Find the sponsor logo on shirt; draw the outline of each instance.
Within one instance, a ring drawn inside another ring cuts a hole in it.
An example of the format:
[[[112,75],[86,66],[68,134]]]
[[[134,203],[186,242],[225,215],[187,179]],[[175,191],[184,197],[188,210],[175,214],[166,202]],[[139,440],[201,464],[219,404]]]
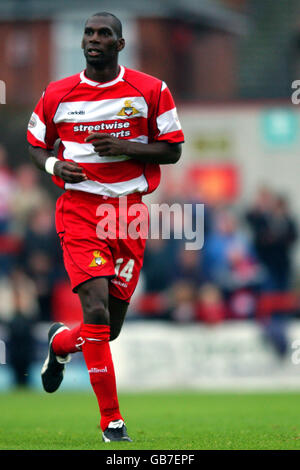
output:
[[[102,131],[109,132],[111,136],[120,137],[127,137],[131,136],[131,131],[127,129],[130,127],[130,123],[128,121],[122,122],[114,121],[116,122],[100,122],[94,125],[89,124],[89,125],[80,124],[73,127],[74,133],[81,132],[90,132],[94,131],[97,132]]]
[[[85,115],[85,111],[83,110],[78,110],[80,111],[74,110],[76,111],[71,111],[66,114],[71,115]]]

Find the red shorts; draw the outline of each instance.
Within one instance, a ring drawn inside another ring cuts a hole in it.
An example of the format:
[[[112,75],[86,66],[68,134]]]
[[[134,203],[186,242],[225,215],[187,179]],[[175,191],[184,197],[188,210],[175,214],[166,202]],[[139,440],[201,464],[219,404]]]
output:
[[[121,198],[109,198],[80,191],[72,191],[68,190],[58,200],[56,206],[56,229],[60,239],[63,252],[64,265],[68,273],[73,291],[77,292],[79,285],[95,277],[109,277],[109,293],[114,296],[129,303],[131,297],[136,287],[142,266],[149,219],[147,206],[142,202],[140,194],[134,194]],[[128,236],[128,227],[137,227],[134,237]],[[139,230],[142,224],[143,229]],[[138,218],[140,223],[136,223]]]

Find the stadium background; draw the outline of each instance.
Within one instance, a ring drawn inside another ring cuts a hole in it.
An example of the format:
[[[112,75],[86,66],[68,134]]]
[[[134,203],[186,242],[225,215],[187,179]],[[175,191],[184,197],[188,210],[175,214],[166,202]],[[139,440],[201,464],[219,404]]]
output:
[[[0,390],[7,391],[19,386],[41,390],[39,373],[46,349],[47,328],[51,321],[61,320],[69,324],[80,319],[81,314],[78,299],[70,292],[53,223],[55,200],[60,193],[47,176],[38,172],[29,161],[25,134],[27,123],[34,106],[48,82],[80,71],[85,67],[80,45],[84,21],[92,13],[103,10],[112,11],[122,19],[127,46],[119,59],[122,64],[154,75],[166,81],[174,96],[186,138],[181,161],[175,167],[164,167],[160,189],[145,199],[146,203],[205,203],[205,244],[201,251],[184,251],[184,241],[149,240],[143,273],[121,336],[112,346],[120,390],[179,389],[213,390],[300,389],[298,353],[300,334],[300,255],[299,232],[300,195],[299,177],[299,107],[292,103],[292,82],[300,77],[300,1],[275,2],[268,0],[219,0],[109,1],[68,1],[0,0],[0,79],[6,83],[6,104],[0,104],[0,363]],[[89,390],[88,375],[79,354],[69,365],[62,390]]]

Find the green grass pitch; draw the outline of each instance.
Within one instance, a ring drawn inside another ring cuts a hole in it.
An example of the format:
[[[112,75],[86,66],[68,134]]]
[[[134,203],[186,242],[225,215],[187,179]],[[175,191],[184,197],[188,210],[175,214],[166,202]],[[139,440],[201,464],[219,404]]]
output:
[[[213,393],[200,393],[192,392],[120,394],[119,400],[122,412],[126,420],[129,433],[134,442],[130,443],[112,443],[106,444],[101,441],[97,403],[93,393],[78,393],[58,392],[52,395],[30,391],[17,391],[9,393],[0,393],[0,450],[8,449],[43,450],[50,449],[99,450],[103,449],[112,450],[122,449],[131,450],[153,450],[254,449],[300,449],[300,394],[295,393],[251,394]]]

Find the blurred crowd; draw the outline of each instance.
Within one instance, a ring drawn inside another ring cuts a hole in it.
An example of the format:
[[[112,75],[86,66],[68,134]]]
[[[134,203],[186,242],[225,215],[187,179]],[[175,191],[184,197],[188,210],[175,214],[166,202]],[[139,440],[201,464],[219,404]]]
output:
[[[273,299],[276,304],[273,310],[280,310],[282,305],[294,303],[292,310],[296,312],[297,304],[293,291],[296,281],[294,248],[298,238],[297,222],[291,213],[287,199],[270,188],[263,186],[258,189],[253,199],[246,208],[205,203],[205,212],[204,221],[205,227],[204,244],[202,250],[186,250],[186,240],[148,240],[143,270],[144,294],[137,300],[136,305],[144,315],[150,314],[182,322],[197,321],[213,324],[229,319],[247,319],[266,314],[265,304]]]
[[[289,314],[298,315],[298,298],[295,294],[296,273],[293,253],[298,237],[297,223],[291,212],[287,199],[269,187],[261,187],[246,207],[225,206],[205,204],[204,231],[204,247],[200,250],[187,250],[185,244],[187,240],[165,239],[148,239],[140,283],[130,308],[128,319],[161,319],[180,323],[199,322],[210,325],[230,320],[257,319],[263,325],[265,334],[273,343],[280,354],[284,355],[287,347],[284,331],[286,318]],[[61,250],[54,223],[55,203],[53,196],[43,187],[39,179],[39,173],[29,161],[11,170],[6,149],[0,144],[0,323],[8,329],[10,337],[10,362],[14,365],[17,383],[21,384],[26,382],[24,371],[32,359],[32,326],[40,321],[64,321],[58,308],[72,316],[74,295],[71,291],[63,264]]]

